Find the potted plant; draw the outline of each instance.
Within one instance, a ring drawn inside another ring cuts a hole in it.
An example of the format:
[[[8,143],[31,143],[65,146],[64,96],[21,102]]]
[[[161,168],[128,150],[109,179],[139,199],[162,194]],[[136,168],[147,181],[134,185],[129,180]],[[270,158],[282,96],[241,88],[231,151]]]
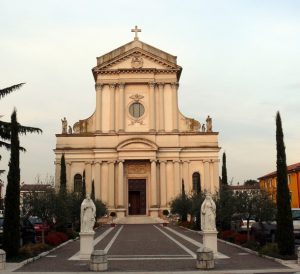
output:
[[[111,212],[110,215],[112,219],[111,226],[114,227],[115,227],[116,224],[114,222],[114,218],[116,218],[116,213],[115,212]]]

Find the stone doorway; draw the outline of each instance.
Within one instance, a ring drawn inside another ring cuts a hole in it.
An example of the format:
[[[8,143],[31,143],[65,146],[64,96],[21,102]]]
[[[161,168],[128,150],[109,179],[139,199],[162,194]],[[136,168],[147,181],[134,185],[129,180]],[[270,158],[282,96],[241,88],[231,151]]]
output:
[[[129,179],[128,182],[128,209],[129,215],[146,215],[146,179]]]

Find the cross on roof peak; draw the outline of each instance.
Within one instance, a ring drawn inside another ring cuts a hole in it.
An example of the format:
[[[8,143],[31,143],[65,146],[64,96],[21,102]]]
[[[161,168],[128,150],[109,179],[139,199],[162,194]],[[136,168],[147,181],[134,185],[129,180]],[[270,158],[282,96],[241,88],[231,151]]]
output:
[[[140,30],[136,25],[134,29],[131,29],[131,32],[135,32],[135,35],[134,40],[139,40],[137,33],[142,31],[141,30],[141,28]]]

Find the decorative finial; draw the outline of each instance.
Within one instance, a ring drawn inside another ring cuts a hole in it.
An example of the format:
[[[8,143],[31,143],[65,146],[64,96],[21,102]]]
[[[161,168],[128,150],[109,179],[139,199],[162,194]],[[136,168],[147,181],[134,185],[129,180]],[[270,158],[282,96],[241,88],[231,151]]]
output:
[[[138,29],[138,28],[136,25],[134,29],[131,29],[131,32],[135,32],[135,35],[134,40],[139,40],[137,33],[142,31],[140,30],[142,29]]]

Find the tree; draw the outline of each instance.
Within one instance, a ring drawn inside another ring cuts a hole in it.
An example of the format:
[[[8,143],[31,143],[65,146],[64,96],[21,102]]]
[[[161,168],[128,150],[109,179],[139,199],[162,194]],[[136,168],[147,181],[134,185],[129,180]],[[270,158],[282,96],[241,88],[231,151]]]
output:
[[[226,154],[227,153],[223,152],[222,161],[222,185],[228,185],[227,173],[226,160]]]
[[[66,166],[64,152],[61,157],[61,166],[60,183],[60,191],[62,192],[66,192],[66,186],[67,182],[66,175]]]
[[[16,256],[18,254],[18,250],[20,246],[20,178],[19,155],[19,151],[20,143],[19,145],[18,126],[16,110],[15,109],[11,116],[10,137],[10,141],[11,153],[9,165],[9,171],[7,177],[8,182],[6,191],[5,200],[5,204],[3,232],[3,245],[8,257]]]
[[[259,183],[258,182],[257,180],[249,179],[245,181],[244,184],[244,185],[249,186],[253,186]]]
[[[293,223],[291,209],[289,189],[288,187],[286,158],[284,141],[284,137],[282,127],[281,117],[279,112],[277,112],[276,117],[276,136],[277,158],[277,232],[276,237],[280,255],[290,255],[294,254],[294,244]]]
[[[95,201],[95,191],[94,180],[92,180],[92,184],[91,197],[92,200]]]
[[[191,211],[191,205],[192,207],[191,201],[185,192],[183,180],[182,182],[182,193],[177,196],[176,198],[171,201],[171,213],[174,214],[179,214],[180,218],[182,222],[186,222],[187,220],[187,216]]]
[[[10,149],[11,145],[9,141],[11,138],[11,134],[12,126],[10,122],[5,122],[1,120],[0,121],[0,148],[5,147],[6,149]],[[25,126],[18,124],[18,134],[36,133],[42,133],[42,130],[38,128]],[[21,88],[25,83],[22,83],[15,85],[2,89],[0,89],[0,99],[14,91]],[[25,151],[25,149],[19,146],[19,150],[21,150]],[[0,174],[4,172],[4,170],[0,170]],[[1,159],[1,154],[0,156],[0,161]]]
[[[83,171],[82,184],[82,200],[86,198],[86,187],[85,174],[85,170]]]

